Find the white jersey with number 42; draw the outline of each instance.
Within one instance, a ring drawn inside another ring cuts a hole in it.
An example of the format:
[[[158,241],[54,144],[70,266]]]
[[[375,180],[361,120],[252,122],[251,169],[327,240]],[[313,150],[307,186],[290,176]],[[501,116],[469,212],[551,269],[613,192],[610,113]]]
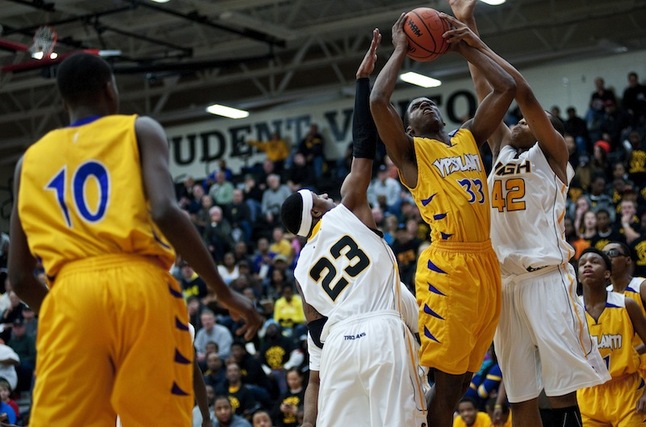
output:
[[[503,276],[523,274],[550,266],[561,265],[569,261],[574,252],[573,248],[567,243],[564,233],[564,220],[568,185],[575,173],[568,163],[567,170],[567,182],[563,183],[555,174],[537,143],[528,150],[520,151],[510,146],[503,146],[488,178],[488,183],[491,194],[491,237],[493,246],[500,262]]]

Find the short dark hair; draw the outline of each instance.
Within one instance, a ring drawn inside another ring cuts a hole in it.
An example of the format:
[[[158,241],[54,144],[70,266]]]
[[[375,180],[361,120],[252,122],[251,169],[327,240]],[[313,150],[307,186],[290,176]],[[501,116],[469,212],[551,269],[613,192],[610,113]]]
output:
[[[595,247],[587,247],[589,248],[584,249],[579,257],[580,260],[582,256],[588,253],[593,253],[599,255],[603,259],[608,271],[612,272],[612,263],[609,257],[604,252],[600,250]]]
[[[464,396],[459,400],[458,405],[458,407],[460,403],[466,403],[464,402],[470,403],[474,406],[473,407],[477,409],[478,407],[478,405],[474,398],[468,396]]]
[[[57,82],[59,91],[64,101],[72,105],[88,101],[95,99],[96,95],[105,87],[106,83],[110,82],[113,74],[110,66],[107,62],[98,56],[86,53],[77,53],[65,59],[59,66],[57,70]]]
[[[301,225],[301,216],[303,208],[303,200],[301,195],[297,192],[290,195],[283,203],[281,207],[281,219],[284,226],[290,233],[297,234]]]

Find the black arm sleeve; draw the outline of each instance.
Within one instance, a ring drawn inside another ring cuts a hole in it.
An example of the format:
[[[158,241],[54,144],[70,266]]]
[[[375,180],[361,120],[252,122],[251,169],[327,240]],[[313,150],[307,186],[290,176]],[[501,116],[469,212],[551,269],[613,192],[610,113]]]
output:
[[[353,128],[353,157],[360,158],[374,159],[376,151],[377,133],[376,127],[369,108],[370,87],[369,78],[361,78],[356,81],[356,88],[354,110],[352,130]]]
[[[309,331],[313,341],[317,347],[323,349],[323,344],[320,340],[323,327],[328,319],[328,318],[324,316],[318,319],[312,321],[307,324],[307,327]]]

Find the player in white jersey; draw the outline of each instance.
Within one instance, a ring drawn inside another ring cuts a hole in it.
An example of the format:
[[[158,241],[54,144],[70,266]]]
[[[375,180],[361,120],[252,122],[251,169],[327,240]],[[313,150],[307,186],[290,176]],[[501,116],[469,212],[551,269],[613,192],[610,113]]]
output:
[[[502,311],[494,342],[508,398],[512,406],[514,427],[541,427],[537,399],[543,387],[560,419],[557,424],[564,426],[580,426],[581,418],[576,399],[576,389],[604,383],[610,377],[587,327],[584,308],[576,296],[575,271],[568,262],[574,252],[565,240],[564,229],[565,201],[568,185],[574,173],[568,162],[568,153],[562,134],[562,123],[544,111],[526,81],[518,71],[478,39],[474,13],[476,0],[449,0],[457,19],[449,17],[455,29],[447,32],[449,42],[463,40],[489,55],[515,79],[517,88],[516,101],[524,117],[511,131],[503,122],[489,140],[494,159],[488,182],[491,193],[491,235],[492,243],[501,264],[503,298]],[[475,67],[470,67],[478,98],[482,100],[491,89]]]
[[[324,195],[319,196],[306,189],[292,195],[283,204],[281,214],[284,224],[289,231],[309,239],[300,254],[295,276],[303,297],[306,316],[311,323],[315,311],[328,319],[322,328],[309,328],[314,340],[324,344],[321,352],[317,426],[391,427],[426,425],[425,400],[417,370],[417,355],[415,338],[403,318],[401,291],[396,259],[377,227],[367,200],[367,188],[370,182],[377,137],[369,109],[369,76],[374,69],[376,50],[382,36],[375,28],[371,45],[358,70],[353,127],[353,160],[351,170],[341,188],[341,203],[336,205]],[[314,420],[305,418],[305,424],[314,424]]]

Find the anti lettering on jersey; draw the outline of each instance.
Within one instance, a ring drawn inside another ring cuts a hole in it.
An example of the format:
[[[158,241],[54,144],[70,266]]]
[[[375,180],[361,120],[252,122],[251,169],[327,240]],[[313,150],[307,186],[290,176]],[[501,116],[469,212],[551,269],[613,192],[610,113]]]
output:
[[[532,171],[531,162],[528,160],[520,162],[516,161],[517,162],[512,161],[507,163],[498,162],[494,168],[495,172],[494,171],[495,176],[499,176],[518,175],[525,173],[531,173]]]
[[[622,335],[618,334],[604,334],[600,338],[596,336],[594,337],[597,341],[597,347],[600,349],[607,349],[614,350],[622,348]]]
[[[440,158],[434,161],[433,164],[443,178],[455,172],[474,171],[482,171],[479,155],[475,154],[466,154],[463,156],[459,156]]]

